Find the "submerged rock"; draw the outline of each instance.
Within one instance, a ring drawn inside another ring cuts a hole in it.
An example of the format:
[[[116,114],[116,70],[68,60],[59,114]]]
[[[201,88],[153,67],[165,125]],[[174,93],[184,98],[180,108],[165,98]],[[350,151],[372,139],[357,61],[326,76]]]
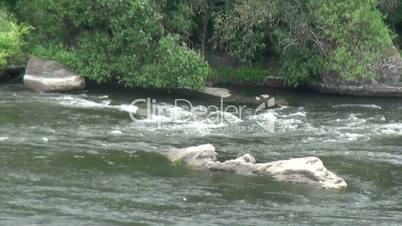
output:
[[[75,74],[56,62],[52,61],[43,60],[37,57],[33,57],[29,60],[24,77],[24,85],[28,88],[36,91],[49,92],[62,92],[69,91],[80,90],[85,88],[85,80],[80,76]]]
[[[177,162],[179,161],[184,163],[188,166],[194,169],[208,169],[207,163],[210,162],[216,162],[217,160],[217,156],[218,156],[214,146],[210,144],[207,144],[203,145],[191,147],[190,147],[182,149],[175,149],[168,152],[167,155],[168,159],[173,162]]]
[[[256,96],[254,95],[249,95],[232,89],[217,87],[206,87],[199,91],[193,92],[195,97],[200,97],[201,99],[205,99],[213,101],[221,101],[225,103],[240,104],[248,106],[259,106],[264,103],[266,103],[266,108],[270,108],[279,107],[280,105],[275,103],[275,98],[267,94],[261,94]]]
[[[279,181],[291,183],[314,185],[326,189],[343,189],[347,187],[347,183],[342,179],[327,169],[319,158],[315,157],[298,158],[294,159],[278,161],[266,163],[257,163],[255,158],[251,155],[247,154],[235,159],[222,162],[218,161],[217,157],[218,155],[214,146],[210,144],[209,144],[181,149],[174,149],[169,151],[166,155],[170,161],[175,162],[180,161],[190,168],[200,170],[219,170],[231,172],[244,175],[253,175],[270,176]]]

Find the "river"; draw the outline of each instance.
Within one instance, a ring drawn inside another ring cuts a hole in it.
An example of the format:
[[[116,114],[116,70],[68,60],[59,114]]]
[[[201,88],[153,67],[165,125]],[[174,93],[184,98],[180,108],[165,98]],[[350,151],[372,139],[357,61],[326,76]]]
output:
[[[263,111],[256,115],[251,114],[218,123],[205,119],[186,121],[179,117],[193,114],[187,109],[172,106],[173,97],[163,94],[151,95],[164,110],[162,115],[132,120],[128,112],[133,111],[129,104],[135,99],[149,97],[151,93],[126,91],[108,88],[90,89],[84,92],[72,94],[47,94],[25,91],[20,84],[2,84],[0,91],[0,225],[235,225],[299,225],[306,224],[329,225],[396,225],[402,223],[402,102],[397,99],[360,98],[331,96],[302,92],[276,91],[263,91],[256,89],[241,89],[246,93],[266,92],[288,100],[288,106]],[[277,182],[269,178],[241,176],[223,172],[193,171],[179,165],[172,165],[160,154],[163,150],[210,143],[217,147],[221,159],[229,159],[247,153],[254,155],[260,163],[297,157],[316,156],[322,159],[327,168],[344,178],[350,186],[344,191],[328,191],[301,185],[294,185]],[[197,100],[197,104],[214,104],[207,101]],[[172,112],[180,116],[175,118],[169,117]],[[268,130],[258,125],[270,125]]]

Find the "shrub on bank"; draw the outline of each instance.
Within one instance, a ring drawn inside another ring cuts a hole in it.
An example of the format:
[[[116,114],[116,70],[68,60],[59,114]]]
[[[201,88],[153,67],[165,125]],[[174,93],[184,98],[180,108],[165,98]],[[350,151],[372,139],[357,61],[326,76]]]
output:
[[[340,0],[336,1],[316,0],[295,1],[291,0],[246,0],[237,2],[234,7],[217,18],[216,35],[215,39],[219,48],[226,51],[240,61],[251,62],[264,58],[264,54],[269,53],[281,64],[281,74],[287,79],[288,83],[296,86],[314,81],[315,78],[323,74],[335,76],[345,80],[360,80],[374,75],[369,66],[378,60],[382,52],[393,45],[390,32],[378,7],[379,2],[375,0]]]
[[[72,70],[91,79],[101,82],[109,81],[114,78],[129,86],[168,88],[181,87],[197,89],[203,85],[205,79],[209,72],[209,66],[197,52],[189,48],[164,29],[162,25],[163,14],[158,3],[148,0],[130,0],[114,1],[96,0],[92,1],[68,0],[20,0],[17,7],[21,19],[32,24],[35,29],[28,41],[33,46],[32,53],[41,57],[54,59],[65,65],[69,66]]]
[[[246,83],[249,82],[258,84],[259,83],[263,83],[267,76],[276,74],[272,72],[272,71],[264,69],[245,67],[234,68],[228,67],[220,67],[215,69],[211,75],[210,79],[215,80],[215,82],[219,83],[224,84],[230,83],[231,81],[242,82]]]
[[[199,48],[202,55],[211,50],[237,59],[236,64],[245,66],[237,72],[221,70],[214,74],[222,74],[221,78],[230,77],[244,81],[261,80],[262,74],[252,68],[262,62],[264,69],[272,63],[276,66],[273,70],[286,79],[288,84],[296,86],[314,82],[322,75],[330,76],[345,80],[369,80],[375,71],[371,65],[377,63],[383,51],[393,46],[390,30],[385,23],[380,8],[389,15],[393,15],[394,27],[399,23],[396,17],[399,11],[396,4],[386,4],[394,1],[362,0],[340,0],[336,1],[318,0],[295,1],[291,0],[246,0],[242,1],[188,0],[121,0],[117,1],[99,0],[86,1],[76,0],[8,0],[21,21],[32,24],[34,30],[27,40],[33,54],[56,60],[68,66],[76,72],[96,81],[103,82],[115,78],[128,86],[157,87],[184,87],[196,89],[203,85],[205,77],[211,72],[208,65],[194,48]]]
[[[12,16],[2,9],[0,9],[0,69],[6,65],[12,58],[16,57],[21,54],[21,49],[24,43],[21,36],[29,30],[25,27],[17,25]]]

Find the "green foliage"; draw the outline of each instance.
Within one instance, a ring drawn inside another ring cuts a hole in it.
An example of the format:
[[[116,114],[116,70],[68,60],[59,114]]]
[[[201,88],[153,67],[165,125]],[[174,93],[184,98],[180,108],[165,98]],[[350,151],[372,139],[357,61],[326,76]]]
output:
[[[173,38],[163,25],[164,14],[160,11],[166,6],[159,2],[150,0],[126,0],[118,1],[98,0],[92,1],[70,0],[39,0],[34,2],[29,0],[20,0],[18,7],[20,17],[34,26],[35,30],[30,41],[35,48],[31,52],[43,57],[55,59],[71,68],[78,73],[100,82],[104,82],[116,78],[121,82],[129,86],[156,87],[172,88],[173,87],[200,88],[209,72],[209,67],[199,54]],[[180,25],[166,22],[168,27],[173,30]]]
[[[171,163],[172,166],[175,167],[184,167],[185,165],[182,160],[178,159],[180,160],[177,160]]]
[[[230,54],[245,62],[257,60],[264,57],[264,53],[270,48],[275,50],[275,55],[282,66],[281,73],[287,79],[289,84],[299,85],[313,81],[316,75],[323,74],[330,74],[346,80],[352,80],[373,76],[373,72],[369,68],[379,57],[382,51],[392,46],[392,39],[388,28],[384,23],[383,17],[377,6],[378,0],[341,0],[337,1],[317,0],[274,0],[268,1],[251,0],[238,2],[234,8],[217,17],[216,26],[216,38],[219,45]]]
[[[76,53],[72,51],[68,51],[62,46],[53,45],[49,45],[46,47],[39,45],[35,45],[31,50],[31,54],[37,56],[39,56],[45,59],[51,60],[55,60],[59,62],[63,62],[64,65],[70,68],[84,68],[83,62],[81,61]]]
[[[345,0],[336,1],[314,0],[309,0],[304,2],[304,7],[300,9],[300,6],[289,4],[287,10],[290,14],[281,19],[288,24],[284,27],[276,27],[276,34],[279,39],[277,49],[282,60],[285,58],[287,63],[283,64],[284,70],[288,73],[289,83],[297,85],[314,80],[307,75],[313,76],[319,74],[329,74],[333,76],[338,76],[345,80],[354,80],[374,76],[374,74],[369,68],[379,57],[382,51],[392,46],[392,41],[389,30],[385,25],[381,14],[377,7],[377,0],[357,0],[353,1]],[[296,57],[289,57],[289,54]]]
[[[322,68],[323,63],[323,59],[321,57],[313,56],[304,58],[301,56],[298,58],[288,58],[282,59],[281,64],[281,68],[279,73],[286,78],[287,84],[292,86],[296,86],[296,87],[301,85],[310,83],[315,81],[311,78],[317,76]]]
[[[268,73],[259,69],[251,69],[258,61],[280,66],[278,73],[287,79],[288,84],[297,86],[313,82],[323,74],[337,77],[344,80],[366,79],[374,76],[371,65],[377,61],[382,53],[393,45],[390,31],[384,22],[383,12],[394,31],[402,24],[402,0],[340,0],[336,1],[318,0],[123,0],[116,1],[104,0],[83,1],[79,0],[8,0],[11,9],[15,9],[20,20],[33,26],[34,30],[27,40],[32,48],[30,53],[50,59],[55,59],[81,74],[99,82],[104,82],[116,79],[129,86],[156,87],[184,87],[196,89],[200,88],[211,71],[202,57],[211,50],[223,52],[236,58],[238,65],[236,69],[220,68],[215,71],[223,80],[262,81]],[[197,46],[201,52],[193,50]],[[19,43],[15,41],[6,43]]]
[[[195,25],[192,19],[193,13],[190,6],[192,6],[185,1],[181,0],[159,0],[160,4],[162,8],[163,17],[162,22],[164,28],[171,33],[180,34],[181,39],[187,42],[191,35],[192,30]]]
[[[224,67],[220,67],[215,69],[214,70],[212,79],[217,79],[219,83],[223,83],[224,84],[234,80],[236,81],[243,82],[263,82],[264,80],[267,76],[273,74],[268,70],[256,68],[243,67],[239,68]]]
[[[135,73],[139,73],[143,76],[127,76],[123,79],[130,84],[141,85],[145,87],[180,87],[198,89],[202,88],[205,84],[204,82],[206,75],[210,74],[210,69],[207,63],[202,59],[198,53],[190,50],[184,45],[178,45],[175,39],[169,35],[161,39],[155,53],[156,58],[151,62],[142,66],[141,71]]]
[[[26,27],[17,25],[13,18],[6,12],[2,9],[0,9],[0,68],[5,66],[10,58],[19,56],[21,53],[21,49],[24,44],[22,36],[28,32],[28,28]]]
[[[393,33],[394,44],[400,49],[402,46],[402,37],[401,39],[402,32],[402,0],[379,0],[379,7],[385,16],[385,21],[389,26]]]
[[[326,69],[340,76],[344,79],[351,80],[373,76],[373,72],[368,69],[368,66],[376,60],[384,50],[392,46],[392,40],[388,28],[385,26],[381,12],[377,8],[378,0],[359,0],[351,1],[345,0],[336,2],[321,0],[310,0],[310,5],[316,34],[319,34],[320,38],[331,44],[329,53],[327,53]],[[325,42],[317,39],[313,39],[319,47],[319,44]]]
[[[312,82],[314,77],[321,73],[325,60],[323,56],[317,53],[313,48],[309,48],[310,42],[309,44],[307,40],[305,43],[299,43],[285,30],[280,28],[276,28],[273,32],[277,39],[278,40],[276,44],[275,49],[279,56],[280,67],[279,74],[287,80],[287,84],[293,86],[298,86]]]
[[[259,60],[263,51],[269,43],[266,42],[267,36],[269,32],[268,28],[274,24],[277,14],[278,1],[254,0],[247,0],[235,5],[232,9],[216,17],[214,22],[215,30],[214,40],[215,44],[215,48],[226,51],[231,55],[234,56],[242,62],[249,63],[252,61]]]
[[[386,22],[395,28],[396,25],[402,21],[402,0],[379,0],[378,3],[381,10],[386,17]]]

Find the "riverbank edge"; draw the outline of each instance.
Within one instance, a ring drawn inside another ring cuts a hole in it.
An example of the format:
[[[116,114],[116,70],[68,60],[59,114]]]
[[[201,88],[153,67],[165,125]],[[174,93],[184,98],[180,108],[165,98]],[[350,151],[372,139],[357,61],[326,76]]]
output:
[[[272,89],[277,89],[295,91],[306,91],[329,95],[340,96],[372,97],[402,98],[402,87],[391,86],[383,84],[372,85],[368,84],[361,84],[353,85],[317,82],[313,84],[296,87],[288,85],[283,77],[277,76],[266,76],[264,80],[249,80],[247,81],[235,78],[231,79],[225,79],[224,82],[215,79],[220,76],[216,76],[212,79],[208,78],[206,87],[223,87],[234,86],[240,88],[250,88],[254,87]],[[175,88],[152,88],[132,87],[128,87],[116,81],[114,81],[103,83],[99,83],[91,79],[85,78],[86,81],[90,87],[95,89],[98,86],[110,86],[128,89],[131,90],[145,90],[159,92],[163,93],[180,94],[188,96],[193,96],[197,94],[197,91]],[[22,65],[16,65],[10,66],[0,70],[0,82],[18,81],[23,80],[24,72],[26,68]]]
[[[372,84],[368,83],[359,83],[351,84],[339,82],[327,83],[329,82],[317,82],[310,84],[296,87],[287,84],[285,78],[278,76],[268,76],[262,81],[243,81],[234,79],[232,80],[227,80],[224,82],[216,82],[212,85],[217,87],[224,86],[249,87],[255,87],[273,89],[279,89],[295,91],[307,91],[322,94],[337,96],[362,97],[396,98],[402,98],[402,86],[395,86],[387,84],[380,84],[376,83]]]

